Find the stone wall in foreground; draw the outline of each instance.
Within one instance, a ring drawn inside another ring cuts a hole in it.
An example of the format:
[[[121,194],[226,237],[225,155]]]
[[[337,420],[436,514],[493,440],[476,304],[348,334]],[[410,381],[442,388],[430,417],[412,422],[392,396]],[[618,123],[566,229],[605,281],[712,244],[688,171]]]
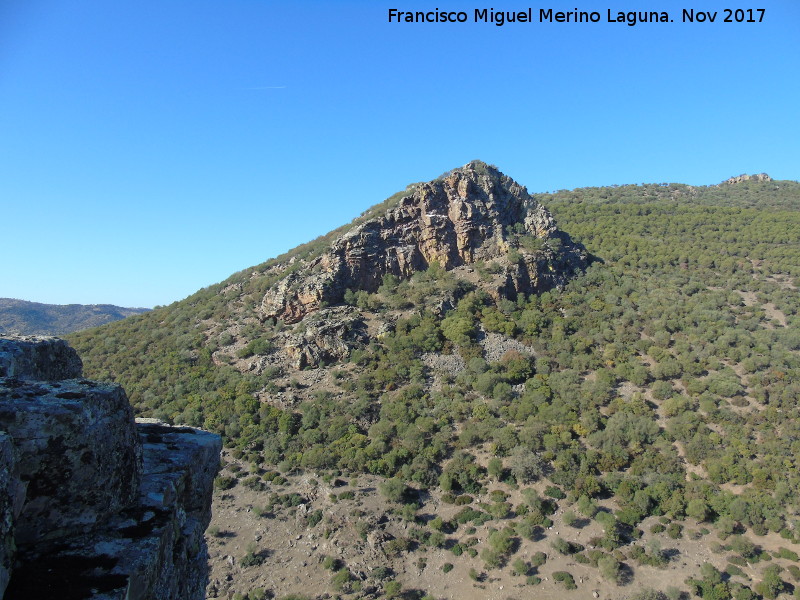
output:
[[[84,600],[157,600],[176,599],[199,600],[205,597],[207,558],[204,532],[209,523],[213,480],[218,469],[221,441],[218,435],[187,427],[175,427],[148,420],[136,420],[121,386],[82,379],[82,364],[75,351],[60,339],[23,336],[0,337],[0,600]]]

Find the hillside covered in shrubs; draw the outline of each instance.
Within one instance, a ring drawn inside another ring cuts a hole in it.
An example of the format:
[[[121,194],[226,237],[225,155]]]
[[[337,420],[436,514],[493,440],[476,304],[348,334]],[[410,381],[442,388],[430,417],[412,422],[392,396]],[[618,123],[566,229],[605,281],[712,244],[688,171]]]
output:
[[[385,268],[378,281],[356,287],[363,275],[325,275],[339,249],[374,218],[411,205],[417,187],[363,219],[281,257],[239,273],[178,303],[68,337],[83,359],[87,376],[121,382],[139,414],[222,433],[237,470],[222,476],[220,489],[245,485],[264,496],[275,511],[291,508],[279,502],[295,477],[306,472],[331,482],[338,477],[375,477],[382,497],[420,531],[414,539],[391,533],[384,566],[392,570],[396,556],[438,548],[454,553],[445,574],[462,560],[476,561],[474,585],[495,573],[521,574],[523,583],[568,589],[582,585],[564,565],[544,578],[542,553],[568,557],[615,585],[630,585],[638,564],[660,569],[679,559],[657,545],[681,538],[688,527],[712,553],[728,556],[729,567],[686,568],[669,593],[715,598],[775,597],[800,585],[797,552],[800,530],[800,183],[741,178],[705,188],[676,184],[627,185],[537,194],[517,191],[518,223],[497,222],[470,252],[440,253],[413,270]],[[388,597],[403,593],[397,579],[362,579],[347,571],[338,592]],[[494,201],[512,186],[493,167],[475,176]],[[427,497],[454,508],[445,517],[421,518]],[[599,529],[591,541],[570,537],[584,519]],[[553,226],[540,211],[535,225],[526,215],[539,206],[553,215]],[[769,553],[768,536],[780,536],[786,547]],[[522,289],[537,272],[543,285]],[[557,513],[561,535],[548,531]],[[328,287],[306,302],[316,285]]]

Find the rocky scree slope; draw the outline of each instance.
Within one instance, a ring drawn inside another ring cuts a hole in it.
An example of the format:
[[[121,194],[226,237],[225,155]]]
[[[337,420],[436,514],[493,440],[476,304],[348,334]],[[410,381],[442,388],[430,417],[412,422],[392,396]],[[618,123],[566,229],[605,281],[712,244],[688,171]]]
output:
[[[207,552],[203,534],[209,522],[213,479],[218,469],[221,440],[217,435],[189,428],[171,427],[147,419],[136,423],[125,393],[121,386],[82,379],[82,363],[76,352],[60,339],[16,336],[0,338],[0,583],[0,599],[81,600],[204,598],[207,575]]]
[[[374,209],[365,214],[366,219],[336,239],[318,256],[299,266],[290,261],[291,272],[267,291],[259,308],[262,319],[279,319],[292,324],[324,306],[341,302],[347,289],[375,292],[386,274],[405,279],[435,263],[447,270],[481,261],[495,261],[500,265],[499,275],[488,290],[493,296],[514,299],[520,294],[537,293],[564,285],[569,278],[585,266],[586,253],[557,227],[550,213],[529,195],[526,189],[493,167],[474,161],[433,181],[414,185],[381,215]],[[520,237],[525,241],[522,245],[516,243]]]

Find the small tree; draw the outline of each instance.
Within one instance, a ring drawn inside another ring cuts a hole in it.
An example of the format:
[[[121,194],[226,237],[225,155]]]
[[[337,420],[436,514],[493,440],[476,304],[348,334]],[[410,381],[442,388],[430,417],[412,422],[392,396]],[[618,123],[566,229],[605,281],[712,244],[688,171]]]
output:
[[[563,519],[564,524],[570,527],[575,527],[577,520],[577,515],[573,511],[569,510],[564,513],[562,520]]]
[[[395,580],[388,580],[384,585],[384,593],[385,597],[390,599],[395,598],[399,596],[402,589],[402,585]]]
[[[765,598],[772,600],[784,591],[785,585],[779,574],[783,567],[776,565],[771,565],[763,570],[763,579],[755,587],[755,591],[760,594]]]
[[[708,506],[705,500],[696,498],[691,500],[690,500],[686,508],[686,514],[699,522],[704,521],[708,518]]]
[[[518,483],[523,484],[536,481],[544,475],[547,463],[542,457],[528,449],[523,447],[518,447],[512,454],[509,460],[510,471]]]
[[[598,560],[598,567],[602,576],[606,579],[618,585],[621,585],[622,579],[621,563],[611,555],[605,555]]]
[[[487,468],[488,474],[492,477],[499,480],[503,473],[503,464],[501,459],[497,457],[493,457],[488,461]]]
[[[379,484],[379,488],[381,492],[389,501],[398,503],[402,502],[405,496],[407,489],[406,485],[403,481],[396,477],[384,481]]]

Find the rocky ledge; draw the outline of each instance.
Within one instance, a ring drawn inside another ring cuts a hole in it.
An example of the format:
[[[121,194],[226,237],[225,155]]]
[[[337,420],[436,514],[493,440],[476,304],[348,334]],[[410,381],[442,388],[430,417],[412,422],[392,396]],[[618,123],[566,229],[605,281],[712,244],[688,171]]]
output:
[[[188,427],[175,427],[148,420],[136,420],[122,387],[82,379],[82,363],[73,349],[56,338],[0,337],[0,599],[118,600],[204,599],[208,562],[204,534],[209,521],[213,481],[219,465],[220,437]]]

